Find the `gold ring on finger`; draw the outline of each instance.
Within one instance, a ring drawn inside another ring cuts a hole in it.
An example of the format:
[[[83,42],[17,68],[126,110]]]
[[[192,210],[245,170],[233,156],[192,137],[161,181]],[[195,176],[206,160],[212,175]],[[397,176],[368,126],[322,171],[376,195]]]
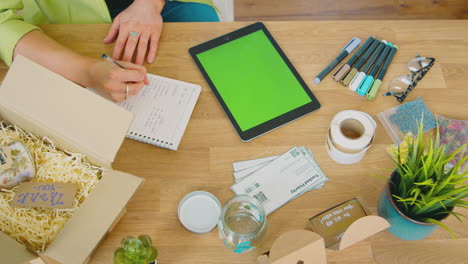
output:
[[[127,83],[126,85],[125,92],[125,100],[127,100],[129,91],[129,87]]]

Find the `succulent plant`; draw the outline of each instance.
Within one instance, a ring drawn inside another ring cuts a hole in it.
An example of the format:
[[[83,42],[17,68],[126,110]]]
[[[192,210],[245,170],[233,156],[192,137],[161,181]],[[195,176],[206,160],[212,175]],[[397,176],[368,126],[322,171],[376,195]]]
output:
[[[150,237],[146,235],[142,235],[136,238],[129,236],[124,237],[121,242],[121,247],[115,250],[114,255],[114,264],[148,264],[156,260],[158,253],[156,249],[152,244],[152,241]]]

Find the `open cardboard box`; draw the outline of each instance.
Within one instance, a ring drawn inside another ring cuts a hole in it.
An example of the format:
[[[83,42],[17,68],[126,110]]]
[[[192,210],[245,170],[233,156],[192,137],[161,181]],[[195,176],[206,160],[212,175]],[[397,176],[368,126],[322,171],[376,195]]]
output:
[[[131,113],[70,81],[23,57],[17,56],[10,68],[0,88],[0,117],[28,132],[51,139],[61,149],[86,154],[91,163],[107,168],[106,173],[98,183],[87,198],[40,257],[27,249],[5,234],[0,232],[1,262],[11,264],[22,263],[73,264],[86,263],[100,241],[122,216],[126,205],[144,179],[111,169],[111,164],[125,136],[133,118]]]
[[[307,230],[296,230],[288,232],[279,237],[274,243],[269,253],[259,256],[257,260],[257,264],[319,264],[326,263],[325,241],[328,241],[327,248],[333,250],[342,250],[354,244],[390,227],[390,225],[384,218],[370,214],[369,210],[363,205],[362,200],[356,198],[335,206],[320,213],[308,220]],[[312,222],[319,216],[323,216],[322,219],[331,220],[332,224],[330,225],[319,223],[321,219],[316,223]],[[327,232],[332,229],[334,223],[339,226],[331,232]],[[345,220],[344,214],[349,214],[348,218],[350,221]],[[313,231],[321,232],[319,234],[313,232]],[[338,221],[333,220],[338,219]]]

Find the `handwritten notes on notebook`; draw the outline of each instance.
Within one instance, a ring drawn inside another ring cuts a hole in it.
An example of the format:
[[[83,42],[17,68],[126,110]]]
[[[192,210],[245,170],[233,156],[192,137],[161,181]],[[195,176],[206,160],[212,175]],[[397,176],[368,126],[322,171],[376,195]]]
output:
[[[137,95],[133,96],[118,104],[135,115],[126,137],[173,150],[177,150],[182,138],[193,110],[201,91],[201,86],[151,74],[148,74],[150,84],[144,87]]]

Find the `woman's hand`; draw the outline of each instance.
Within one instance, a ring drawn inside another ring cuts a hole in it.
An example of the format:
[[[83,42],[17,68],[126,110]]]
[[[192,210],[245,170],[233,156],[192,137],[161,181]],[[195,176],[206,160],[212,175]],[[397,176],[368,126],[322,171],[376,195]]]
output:
[[[144,87],[142,86],[149,84],[146,73],[147,72],[145,67],[128,62],[120,61],[118,63],[127,69],[123,69],[107,61],[101,60],[93,60],[88,68],[88,73],[89,87],[94,89],[103,96],[111,99],[115,102],[119,102],[124,100],[128,97],[135,95]],[[127,90],[127,84],[128,86],[128,93]]]
[[[116,102],[124,100],[126,96],[132,96],[139,92],[144,85],[149,83],[146,68],[140,65],[122,61],[117,62],[127,69],[123,69],[112,63],[105,60],[86,57],[72,51],[50,38],[42,32],[38,30],[33,30],[22,37],[16,46],[14,56],[22,55],[76,83],[84,87],[89,87],[94,89],[103,96],[111,99]],[[128,83],[128,95],[126,89]]]
[[[107,44],[117,40],[114,47],[113,58],[116,60],[132,61],[135,53],[135,63],[142,65],[147,53],[147,62],[151,63],[154,61],[163,24],[161,15],[161,11],[165,2],[164,0],[135,0],[130,6],[115,17],[112,25],[103,42]]]

